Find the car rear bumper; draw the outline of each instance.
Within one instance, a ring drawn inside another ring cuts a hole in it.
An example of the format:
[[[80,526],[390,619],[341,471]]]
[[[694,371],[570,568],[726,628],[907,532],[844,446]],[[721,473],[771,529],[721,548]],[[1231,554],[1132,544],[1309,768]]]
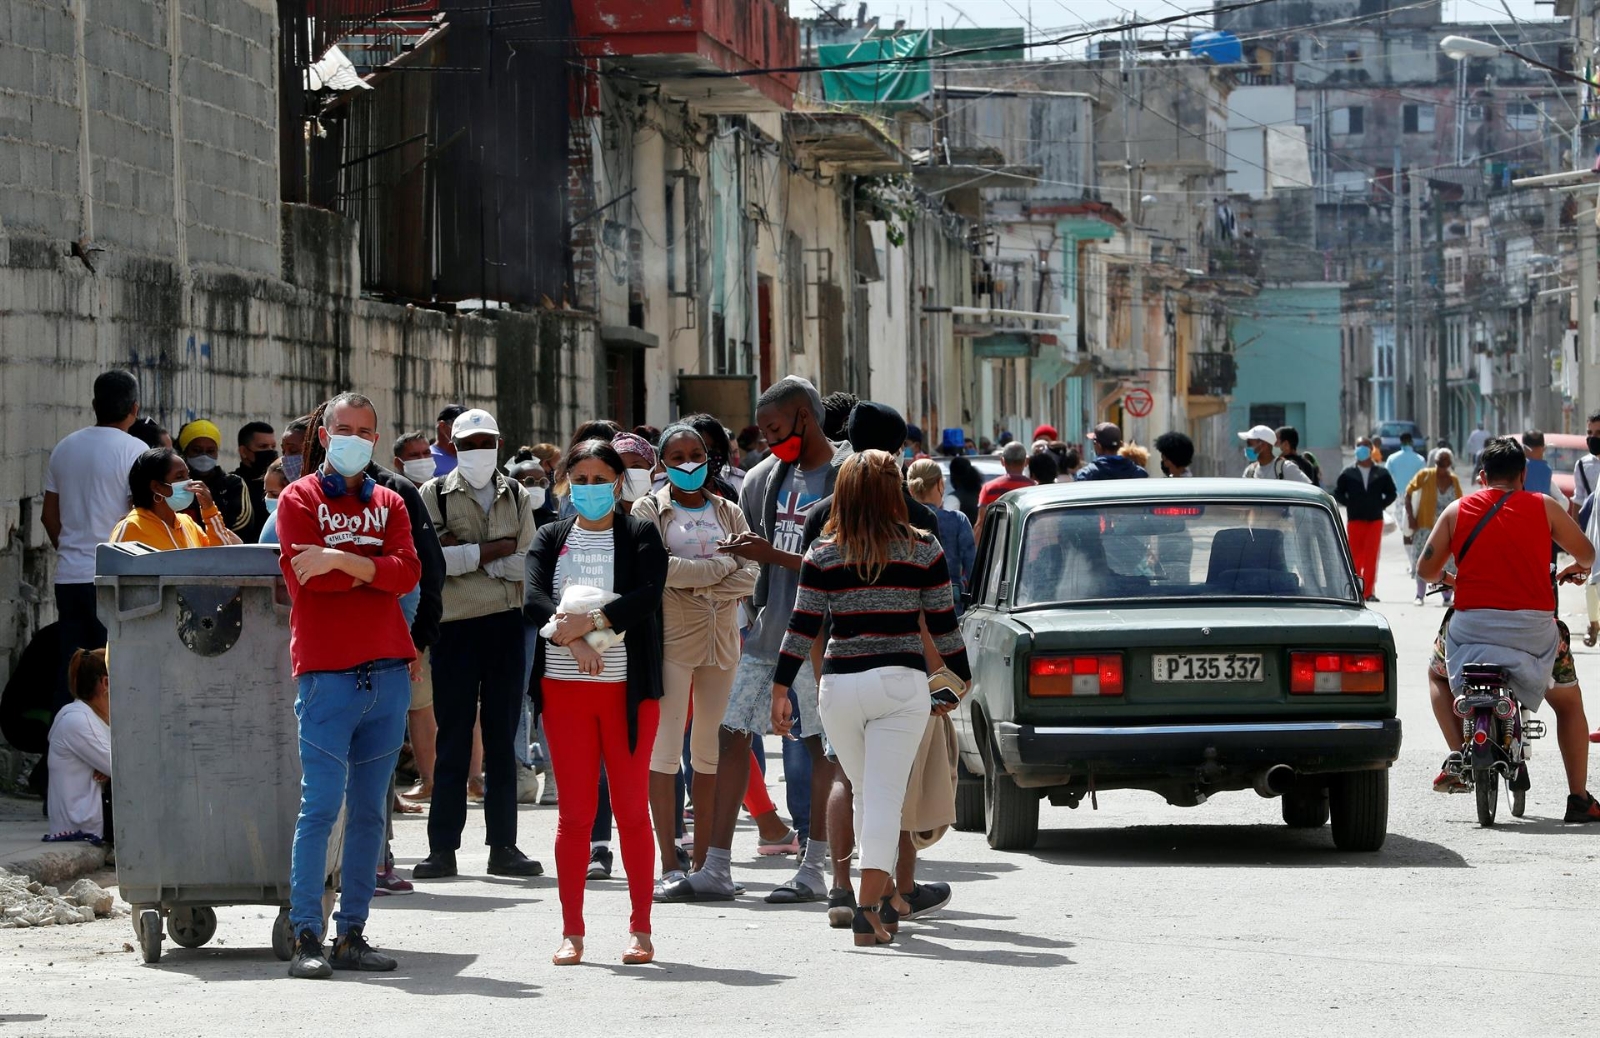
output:
[[[1361,720],[1058,727],[999,723],[994,726],[995,741],[1006,770],[1023,786],[1051,785],[1094,774],[1098,776],[1175,775],[1211,768],[1239,775],[1281,764],[1309,774],[1384,768],[1398,758],[1401,741],[1401,722],[1396,718],[1374,720]]]

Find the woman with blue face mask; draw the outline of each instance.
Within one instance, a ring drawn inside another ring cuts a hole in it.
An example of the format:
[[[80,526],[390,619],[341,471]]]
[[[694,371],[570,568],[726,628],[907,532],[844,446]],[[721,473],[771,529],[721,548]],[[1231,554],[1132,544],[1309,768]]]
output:
[[[227,527],[204,482],[192,479],[186,461],[170,448],[154,448],[139,455],[130,471],[128,481],[132,510],[111,532],[110,542],[140,542],[158,550],[197,548],[241,543],[241,539]],[[190,513],[198,511],[198,520]]]
[[[555,855],[564,939],[552,962],[575,966],[584,957],[584,890],[591,857],[590,835],[597,808],[601,764],[605,766],[631,901],[630,943],[621,961],[638,965],[654,960],[650,923],[655,865],[649,807],[650,767],[662,694],[662,599],[670,561],[656,525],[630,515],[621,504],[626,463],[610,442],[591,440],[574,444],[564,463],[576,515],[541,527],[527,553],[524,616],[536,629],[555,619],[554,635],[537,639],[532,689],[541,701],[550,754],[560,789]],[[618,595],[600,608],[569,614],[560,609],[564,593],[576,585]],[[596,631],[623,634],[621,641],[597,649],[586,636]]]
[[[688,423],[669,425],[660,439],[660,455],[668,484],[634,504],[632,516],[652,523],[663,538],[668,552],[668,569],[662,610],[665,642],[660,720],[650,764],[650,798],[665,884],[686,872],[675,842],[675,783],[692,693],[693,717],[690,752],[693,775],[690,793],[698,817],[710,817],[719,755],[719,726],[727,708],[740,651],[738,602],[753,593],[760,566],[719,551],[719,545],[749,530],[738,504],[714,492],[708,477],[714,461],[701,434]],[[691,863],[696,869],[705,862],[708,830],[697,824]]]

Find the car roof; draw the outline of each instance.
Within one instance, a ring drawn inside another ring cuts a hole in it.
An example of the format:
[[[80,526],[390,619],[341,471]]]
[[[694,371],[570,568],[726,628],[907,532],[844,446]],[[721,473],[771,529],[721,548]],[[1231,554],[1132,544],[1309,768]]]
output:
[[[1029,487],[1010,492],[1000,499],[1024,511],[1055,504],[1112,503],[1157,500],[1245,500],[1294,501],[1325,506],[1332,499],[1320,488],[1292,481],[1234,478],[1156,478],[1117,480],[1097,480]]]
[[[1545,445],[1549,447],[1586,448],[1587,442],[1586,437],[1578,434],[1552,433],[1546,432],[1545,437]],[[1522,443],[1522,434],[1518,433],[1511,436],[1518,442]]]

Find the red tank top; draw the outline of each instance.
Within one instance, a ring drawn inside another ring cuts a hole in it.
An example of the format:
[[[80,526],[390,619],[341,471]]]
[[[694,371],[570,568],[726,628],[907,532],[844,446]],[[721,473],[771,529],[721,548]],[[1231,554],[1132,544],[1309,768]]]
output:
[[[1463,565],[1459,560],[1454,605],[1457,610],[1489,609],[1554,611],[1555,605],[1550,573],[1552,540],[1543,495],[1524,491],[1512,493],[1509,500],[1479,531]],[[1451,546],[1452,555],[1459,556],[1463,544],[1482,517],[1507,492],[1488,488],[1461,499]]]

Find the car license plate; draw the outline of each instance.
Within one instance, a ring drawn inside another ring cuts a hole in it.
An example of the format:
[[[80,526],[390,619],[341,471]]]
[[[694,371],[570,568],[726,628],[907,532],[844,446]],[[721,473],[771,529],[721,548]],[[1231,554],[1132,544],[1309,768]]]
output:
[[[1156,682],[1260,682],[1263,677],[1263,658],[1261,654],[1232,653],[1228,654],[1158,654],[1153,657],[1153,675]]]

